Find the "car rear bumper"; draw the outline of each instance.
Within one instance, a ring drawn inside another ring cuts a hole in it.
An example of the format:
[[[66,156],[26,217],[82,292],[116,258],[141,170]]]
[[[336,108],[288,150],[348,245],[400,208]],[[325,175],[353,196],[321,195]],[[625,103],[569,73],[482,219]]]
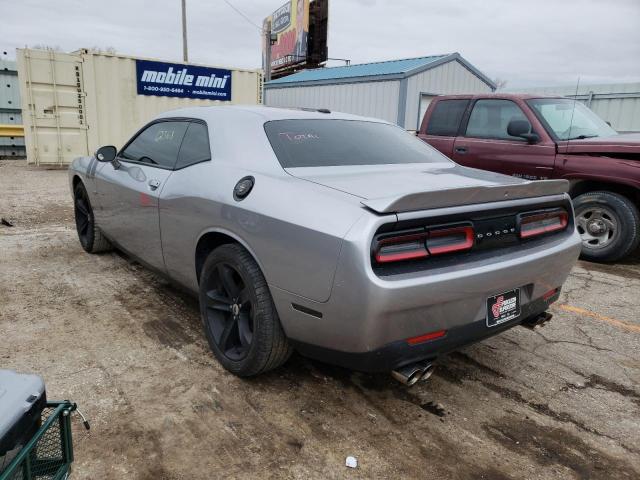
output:
[[[387,372],[412,363],[427,360],[434,360],[442,355],[493,336],[534,319],[544,313],[550,304],[559,298],[559,292],[547,300],[539,299],[524,306],[520,317],[505,323],[489,328],[482,322],[472,322],[449,330],[444,337],[415,345],[411,345],[402,340],[392,342],[374,350],[363,352],[346,352],[297,341],[292,342],[297,351],[303,355],[314,359],[355,370],[367,372]]]
[[[410,362],[437,356],[444,352],[498,333],[546,310],[548,304],[542,299],[545,294],[562,286],[580,253],[581,243],[577,232],[570,231],[530,246],[470,260],[461,259],[459,264],[418,272],[380,277],[373,272],[370,263],[370,239],[345,239],[330,299],[323,303],[315,302],[272,287],[272,293],[287,336],[307,355],[360,370],[391,369]],[[487,298],[514,289],[520,288],[521,315],[516,319],[496,327],[488,327],[486,322]],[[446,337],[411,347],[407,339],[446,329]]]

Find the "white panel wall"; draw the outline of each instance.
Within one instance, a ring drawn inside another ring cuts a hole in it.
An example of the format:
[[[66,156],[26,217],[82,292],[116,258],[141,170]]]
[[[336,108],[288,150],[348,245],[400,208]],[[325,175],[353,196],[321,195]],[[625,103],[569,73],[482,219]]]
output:
[[[624,84],[617,84],[579,85],[578,94],[585,103],[584,96],[593,93],[590,108],[603,119],[610,122],[615,130],[622,132],[640,132],[640,83],[628,83]],[[576,86],[557,86],[555,87],[534,87],[508,91],[515,91],[535,94],[568,96],[573,97],[576,93]],[[599,98],[598,95],[608,95],[608,97],[615,97],[618,94],[635,94],[631,96],[620,95],[621,98]]]
[[[407,93],[407,104],[405,114],[405,129],[414,130],[418,128],[421,120],[418,119],[420,98],[420,93],[440,94],[487,93],[492,92],[492,88],[457,61],[452,61],[408,78]]]
[[[331,110],[377,118],[396,123],[397,119],[398,107],[399,81],[383,81],[360,83],[310,86],[282,88],[270,88],[265,90],[266,106],[286,107],[327,108]]]

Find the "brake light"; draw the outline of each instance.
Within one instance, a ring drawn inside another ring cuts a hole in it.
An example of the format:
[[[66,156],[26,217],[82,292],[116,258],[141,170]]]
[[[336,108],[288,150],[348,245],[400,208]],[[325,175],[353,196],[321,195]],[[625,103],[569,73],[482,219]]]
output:
[[[385,263],[426,258],[431,256],[471,249],[474,243],[474,229],[470,226],[460,226],[458,227],[437,228],[429,231],[417,230],[399,233],[391,233],[378,236],[374,242],[374,257],[377,263]]]
[[[471,249],[474,242],[474,229],[470,226],[464,226],[462,227],[449,228],[438,230],[434,230],[430,231],[426,244],[428,250],[431,255],[435,255],[460,251]]]
[[[568,224],[568,213],[564,210],[556,210],[552,211],[542,212],[521,215],[519,223],[519,232],[520,238],[527,238],[553,232],[564,230]]]
[[[544,301],[547,301],[555,295],[558,291],[557,287],[545,293],[542,297]]]
[[[413,234],[407,234],[379,239],[376,248],[375,258],[378,263],[384,263],[414,259],[427,258],[429,255],[425,245],[425,240],[427,236],[426,231]]]
[[[427,334],[407,339],[406,342],[410,345],[415,345],[423,343],[429,341],[444,337],[446,334],[447,330],[441,330],[433,332]]]

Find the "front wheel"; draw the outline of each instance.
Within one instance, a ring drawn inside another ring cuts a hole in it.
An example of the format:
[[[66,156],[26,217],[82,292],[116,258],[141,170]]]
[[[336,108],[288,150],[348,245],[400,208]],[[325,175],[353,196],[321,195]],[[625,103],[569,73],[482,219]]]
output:
[[[82,183],[78,183],[74,189],[74,213],[77,232],[81,245],[86,252],[91,253],[95,253],[107,251],[112,249],[111,244],[102,233],[100,229],[96,224],[93,211],[88,194],[85,187]]]
[[[243,377],[256,375],[277,368],[287,360],[292,352],[291,348],[283,330],[265,279],[256,262],[244,248],[236,244],[225,244],[210,253],[204,264],[200,279],[200,291],[199,295],[201,315],[209,345],[219,362],[230,372]]]
[[[640,241],[640,216],[637,208],[628,198],[612,192],[602,191],[584,193],[574,199],[574,205],[577,229],[582,239],[582,258],[594,261],[615,261],[624,257],[637,248]]]

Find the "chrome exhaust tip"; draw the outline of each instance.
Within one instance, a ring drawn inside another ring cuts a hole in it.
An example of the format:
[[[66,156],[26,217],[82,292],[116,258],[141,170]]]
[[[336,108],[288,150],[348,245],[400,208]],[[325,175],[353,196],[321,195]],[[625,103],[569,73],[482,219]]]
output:
[[[425,381],[429,379],[432,375],[435,369],[435,367],[431,364],[427,364],[426,368],[424,370],[422,375],[420,379],[421,381]]]
[[[417,362],[416,363],[404,366],[391,372],[392,377],[401,383],[407,386],[412,386],[421,380],[427,380],[432,375],[434,367],[430,362]]]

